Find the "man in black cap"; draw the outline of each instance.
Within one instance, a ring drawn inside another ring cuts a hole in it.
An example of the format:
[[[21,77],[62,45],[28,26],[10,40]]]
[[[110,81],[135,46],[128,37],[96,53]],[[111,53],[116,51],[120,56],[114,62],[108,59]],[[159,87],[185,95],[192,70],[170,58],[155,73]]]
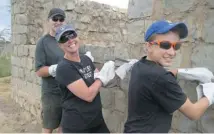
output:
[[[35,69],[37,76],[41,77],[42,79],[42,92],[41,92],[42,110],[43,132],[48,133],[50,133],[55,129],[59,127],[58,132],[62,132],[59,126],[61,121],[62,114],[61,101],[61,96],[60,89],[56,80],[55,79],[56,73],[56,69],[60,60],[63,59],[64,53],[59,47],[57,42],[55,38],[56,30],[59,27],[65,23],[65,19],[66,17],[65,13],[62,9],[58,8],[53,8],[49,11],[48,18],[48,26],[49,30],[48,33],[41,37],[38,41],[36,46],[35,59]],[[92,61],[94,60],[89,51],[85,54],[85,55],[89,57]]]
[[[66,16],[65,15],[64,11],[58,8],[54,8],[52,9],[51,9],[48,15],[48,26],[49,30],[48,33],[41,37],[38,41],[36,46],[35,59],[35,69],[37,76],[41,77],[42,79],[41,91],[42,113],[42,120],[43,132],[46,133],[50,133],[55,129],[59,127],[61,119],[62,114],[61,101],[60,88],[59,90],[58,84],[54,77],[55,77],[55,73],[57,65],[58,62],[62,59],[64,54],[62,50],[58,47],[58,43],[55,39],[55,34],[57,27],[61,26],[64,22]],[[60,133],[60,128],[59,131]]]
[[[187,26],[183,23],[173,23],[165,20],[161,20],[153,23],[148,29],[145,34],[145,38],[147,51],[147,56],[143,57],[137,62],[133,66],[131,74],[128,96],[128,118],[125,124],[124,133],[167,133],[170,129],[172,120],[172,116],[174,111],[178,110],[191,120],[195,120],[200,118],[209,106],[214,103],[214,83],[210,83],[211,77],[205,74],[208,83],[200,84],[197,88],[198,101],[193,104],[185,94],[181,88],[177,83],[175,75],[186,72],[183,70],[177,70],[170,72],[163,67],[167,67],[171,66],[173,59],[176,55],[176,50],[179,50],[181,46],[181,42],[180,39],[186,38],[188,34]],[[188,69],[186,71],[189,72]]]

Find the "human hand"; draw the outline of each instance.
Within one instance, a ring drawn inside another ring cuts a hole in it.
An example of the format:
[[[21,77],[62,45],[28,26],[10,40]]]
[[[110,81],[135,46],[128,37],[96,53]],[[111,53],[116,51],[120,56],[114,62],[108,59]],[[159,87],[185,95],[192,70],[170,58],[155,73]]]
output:
[[[115,76],[115,63],[113,61],[109,61],[105,63],[100,71],[94,74],[94,78],[96,79],[100,79],[101,83],[102,81],[103,86],[106,86],[110,80],[111,81]]]
[[[56,72],[57,66],[59,64],[55,64],[50,66],[49,65],[48,71],[51,76],[55,77],[56,76]]]
[[[91,53],[92,52],[88,51],[84,54],[87,56],[91,59],[92,62],[94,62],[94,58]]]
[[[207,99],[209,100],[209,105],[212,105],[214,102],[214,83],[204,83],[206,84],[201,84],[196,87],[198,98],[198,100],[204,96],[208,98]]]

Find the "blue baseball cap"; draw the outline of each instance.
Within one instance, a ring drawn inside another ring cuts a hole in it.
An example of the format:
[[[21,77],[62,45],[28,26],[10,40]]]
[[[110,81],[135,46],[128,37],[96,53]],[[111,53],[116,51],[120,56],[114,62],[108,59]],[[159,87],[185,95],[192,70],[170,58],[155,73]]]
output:
[[[176,28],[177,32],[178,32],[181,39],[186,38],[188,34],[188,29],[186,25],[184,23],[180,22],[175,23],[168,21],[164,20],[160,20],[155,22],[147,29],[147,30],[145,34],[144,39],[146,41],[148,41],[150,37],[154,34],[162,34],[166,33],[175,28]]]
[[[64,24],[66,25],[62,25],[56,29],[55,39],[56,39],[58,43],[60,39],[63,34],[64,33],[68,31],[72,31],[76,33],[75,29],[74,28],[71,24]]]

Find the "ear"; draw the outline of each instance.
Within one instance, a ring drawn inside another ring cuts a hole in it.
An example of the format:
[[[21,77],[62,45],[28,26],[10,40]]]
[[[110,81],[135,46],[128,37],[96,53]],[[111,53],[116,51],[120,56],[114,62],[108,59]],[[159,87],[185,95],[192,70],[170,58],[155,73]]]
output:
[[[146,42],[145,47],[146,47],[146,51],[149,52],[152,50],[152,45],[148,42]]]
[[[61,46],[64,46],[60,43],[58,43],[58,46],[62,49],[64,48]]]

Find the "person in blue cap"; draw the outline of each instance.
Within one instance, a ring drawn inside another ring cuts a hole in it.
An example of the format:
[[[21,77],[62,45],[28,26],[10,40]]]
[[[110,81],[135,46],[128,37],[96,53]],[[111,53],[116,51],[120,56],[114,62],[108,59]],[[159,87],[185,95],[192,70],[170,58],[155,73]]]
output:
[[[107,127],[103,117],[102,110],[102,106],[101,102],[100,93],[101,86],[106,86],[110,80],[114,79],[115,73],[114,67],[115,67],[113,60],[106,62],[100,71],[97,70],[90,58],[84,55],[79,55],[79,50],[80,42],[76,32],[72,25],[63,25],[57,29],[55,38],[59,44],[60,48],[64,51],[64,58],[58,64],[56,71],[56,79],[59,83],[62,94],[62,103],[63,111],[61,123],[62,131],[64,133],[109,133],[109,129]]]
[[[128,93],[128,116],[124,126],[124,133],[168,133],[171,127],[171,124],[174,111],[178,110],[191,120],[199,119],[201,115],[203,115],[207,108],[213,103],[214,97],[214,90],[207,89],[205,83],[204,90],[205,95],[201,95],[196,103],[192,103],[183,91],[176,80],[177,71],[169,71],[164,68],[172,65],[172,62],[176,55],[176,51],[180,49],[182,41],[180,41],[188,36],[188,31],[187,26],[183,23],[174,23],[164,20],[160,20],[153,23],[147,30],[145,34],[146,47],[147,51],[147,56],[142,57],[139,61],[134,64],[132,69],[131,74]]]

